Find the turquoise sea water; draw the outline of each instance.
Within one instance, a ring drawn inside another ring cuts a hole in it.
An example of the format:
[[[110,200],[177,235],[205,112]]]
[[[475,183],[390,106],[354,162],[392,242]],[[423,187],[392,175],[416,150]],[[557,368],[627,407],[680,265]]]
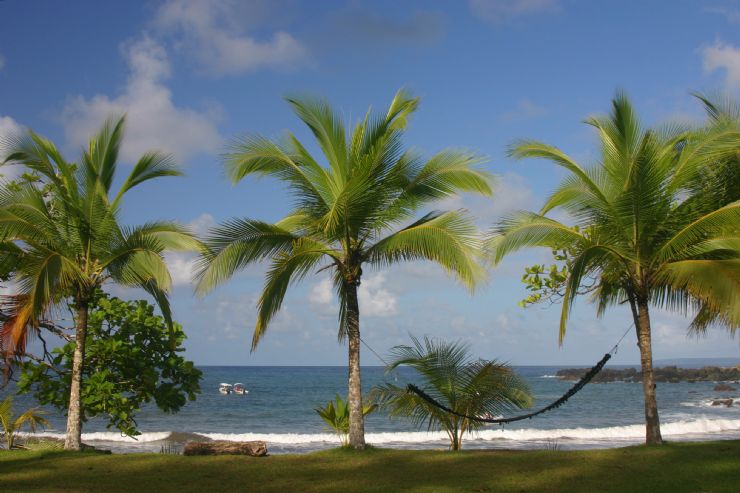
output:
[[[324,404],[336,394],[346,395],[346,367],[203,367],[202,395],[175,414],[165,414],[152,407],[142,410],[137,419],[142,434],[136,441],[106,428],[104,420],[94,419],[84,424],[83,441],[119,452],[159,451],[164,443],[180,444],[197,434],[214,439],[239,440],[266,439],[270,453],[301,452],[337,446],[337,441],[314,411],[315,407]],[[610,383],[588,385],[561,408],[538,417],[504,426],[492,425],[466,438],[465,448],[542,448],[556,445],[561,448],[613,447],[639,443],[644,437],[642,392],[641,384]],[[688,440],[740,438],[740,392],[720,393],[713,390],[714,382],[658,384],[658,396],[664,437],[669,440]],[[391,419],[381,412],[369,416],[366,423],[367,441],[378,446],[406,448],[446,448],[445,435],[416,429],[407,419]],[[573,383],[553,378],[558,367],[526,366],[515,369],[530,382],[536,400],[534,408],[542,407],[561,396]],[[367,390],[386,379],[402,385],[415,380],[412,369],[404,368],[387,375],[381,367],[363,367],[363,387]],[[218,392],[220,382],[243,382],[249,390],[249,395],[223,395]],[[55,436],[63,436],[65,417],[52,412],[53,429],[44,433]],[[735,397],[736,403],[731,408],[711,406],[711,400],[719,397]],[[17,396],[18,409],[36,404],[30,396]],[[0,394],[11,392],[10,387]]]

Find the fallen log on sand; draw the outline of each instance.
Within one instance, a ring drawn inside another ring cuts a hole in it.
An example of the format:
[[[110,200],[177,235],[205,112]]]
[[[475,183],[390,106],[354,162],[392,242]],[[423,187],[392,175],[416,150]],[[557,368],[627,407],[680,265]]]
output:
[[[186,443],[183,453],[187,456],[210,455],[236,455],[263,456],[267,455],[267,446],[265,441],[253,441],[241,442],[223,441],[191,442]]]

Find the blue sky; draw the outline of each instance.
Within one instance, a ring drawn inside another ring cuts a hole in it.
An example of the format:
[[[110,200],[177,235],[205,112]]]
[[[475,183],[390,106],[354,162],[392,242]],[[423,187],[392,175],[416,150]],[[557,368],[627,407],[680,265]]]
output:
[[[122,155],[124,167],[152,147],[173,153],[186,171],[186,178],[164,180],[139,188],[125,204],[124,221],[133,224],[159,218],[176,219],[202,232],[222,220],[239,215],[273,221],[288,211],[290,201],[277,181],[249,179],[235,186],[226,181],[218,158],[228,140],[251,132],[273,137],[290,128],[306,143],[311,140],[282,99],[286,95],[308,93],[325,96],[352,122],[371,106],[382,110],[399,87],[407,87],[423,99],[407,134],[406,145],[428,154],[450,147],[473,149],[489,158],[486,167],[500,178],[493,201],[462,197],[440,207],[468,207],[484,228],[511,209],[536,209],[563,174],[546,162],[513,162],[506,157],[506,146],[518,137],[536,138],[557,145],[586,164],[593,158],[595,137],[581,121],[589,115],[608,111],[610,99],[619,88],[628,92],[647,124],[674,120],[700,123],[703,116],[690,91],[740,93],[740,1],[593,2],[560,0],[380,1],[262,1],[176,0],[129,2],[0,0],[0,135],[30,128],[55,140],[72,161],[89,135],[106,117],[127,112],[129,127]],[[361,294],[363,338],[382,355],[413,333],[469,340],[482,358],[498,358],[518,364],[587,364],[598,360],[630,324],[627,309],[617,308],[600,321],[585,299],[577,305],[563,348],[557,345],[558,306],[520,309],[516,302],[526,295],[519,280],[524,265],[547,261],[547,252],[530,251],[513,256],[492,272],[490,282],[471,296],[433,265],[414,264],[366,273]],[[264,266],[253,266],[205,298],[194,298],[189,280],[192,259],[186,255],[169,256],[175,286],[172,298],[176,316],[188,332],[187,355],[199,364],[344,364],[347,350],[336,342],[336,306],[323,275],[311,276],[288,294],[283,310],[254,354],[248,351]],[[654,323],[655,358],[739,356],[740,345],[718,329],[702,340],[685,338],[686,318],[656,311]],[[625,364],[639,361],[632,333],[614,361]],[[367,350],[362,363],[379,364]],[[137,293],[114,289],[117,294],[134,297]]]

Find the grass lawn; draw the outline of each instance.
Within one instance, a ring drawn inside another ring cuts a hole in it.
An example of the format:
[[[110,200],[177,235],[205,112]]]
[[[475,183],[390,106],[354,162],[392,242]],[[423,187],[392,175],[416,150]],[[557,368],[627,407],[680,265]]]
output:
[[[200,457],[154,454],[109,455],[55,452],[0,452],[0,492],[198,492],[366,492],[408,491],[413,492],[643,492],[700,493],[740,492],[740,440],[698,443],[674,443],[659,447],[636,447],[591,451],[474,451],[452,452],[375,449],[359,452],[338,449],[302,455],[285,455],[256,458],[232,456]]]

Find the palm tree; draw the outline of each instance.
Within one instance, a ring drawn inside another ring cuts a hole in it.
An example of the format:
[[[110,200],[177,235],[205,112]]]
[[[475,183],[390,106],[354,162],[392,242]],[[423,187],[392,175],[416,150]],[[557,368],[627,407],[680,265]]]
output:
[[[180,175],[169,156],[154,152],[145,154],[135,165],[114,196],[111,191],[117,169],[117,158],[124,131],[124,117],[116,121],[107,121],[90,141],[78,164],[67,162],[52,142],[32,132],[7,140],[7,163],[20,165],[40,177],[40,184],[24,183],[0,188],[0,233],[2,241],[14,245],[15,264],[11,270],[19,292],[11,299],[10,315],[0,332],[6,354],[12,357],[22,357],[29,337],[68,300],[75,312],[75,349],[73,363],[65,448],[79,451],[83,410],[81,404],[81,382],[84,359],[89,307],[96,290],[108,282],[142,288],[154,297],[167,321],[172,322],[167,293],[172,281],[162,255],[165,249],[195,249],[198,243],[178,225],[168,222],[153,222],[135,227],[125,227],[119,223],[120,208],[125,194],[136,186],[158,177]]]
[[[370,113],[348,134],[341,119],[325,102],[311,99],[287,99],[295,113],[311,130],[328,164],[323,167],[290,132],[284,141],[277,143],[261,137],[248,137],[235,144],[225,159],[226,172],[234,183],[250,175],[273,176],[285,182],[294,200],[293,212],[275,224],[249,219],[231,219],[211,232],[205,242],[209,250],[203,255],[198,278],[198,292],[205,293],[247,265],[265,259],[271,260],[263,291],[258,303],[258,315],[252,342],[253,351],[263,336],[273,316],[279,311],[289,284],[303,278],[315,268],[330,270],[339,302],[339,339],[348,339],[350,424],[350,446],[361,449],[365,446],[360,377],[360,312],[357,298],[364,265],[386,266],[407,260],[429,260],[437,263],[471,289],[484,273],[477,257],[479,242],[475,226],[463,211],[432,212],[399,229],[399,225],[410,222],[422,206],[461,191],[491,194],[489,175],[475,168],[481,159],[473,154],[446,150],[425,161],[402,147],[401,138],[408,119],[418,106],[418,100],[399,90],[386,114],[375,116]]]
[[[17,432],[26,424],[31,432],[35,432],[37,426],[48,426],[49,422],[42,416],[46,413],[36,408],[29,409],[17,416],[13,414],[13,396],[9,396],[0,402],[0,426],[2,426],[8,451],[15,447],[15,440]]]
[[[540,212],[519,212],[501,221],[494,229],[488,244],[495,262],[524,247],[538,246],[567,251],[568,261],[560,322],[560,340],[562,344],[571,307],[586,279],[594,283],[592,293],[601,316],[609,306],[629,303],[639,343],[645,400],[646,442],[653,445],[662,442],[653,375],[650,306],[695,314],[692,327],[701,328],[714,321],[734,329],[740,325],[740,203],[709,183],[715,169],[740,150],[740,129],[728,120],[697,131],[643,129],[626,95],[617,94],[609,117],[591,118],[586,122],[597,129],[601,143],[599,160],[593,167],[586,168],[557,148],[533,141],[521,141],[512,146],[510,153],[515,158],[545,158],[566,169],[570,174],[549,197]],[[575,228],[545,216],[554,209],[562,209],[574,220]]]
[[[506,365],[498,362],[475,359],[471,356],[469,345],[458,342],[446,342],[425,337],[423,342],[412,336],[413,346],[398,345],[392,349],[393,357],[386,367],[386,371],[391,371],[402,365],[408,366],[416,371],[423,382],[423,389],[425,393],[455,412],[467,416],[494,416],[531,406],[532,400],[528,385]],[[406,388],[387,383],[374,388],[371,395],[384,407],[389,408],[391,416],[409,416],[420,428],[426,424],[428,430],[443,429],[449,437],[451,450],[460,450],[464,434],[483,427],[483,423],[447,412],[431,404],[417,394],[408,392]]]

